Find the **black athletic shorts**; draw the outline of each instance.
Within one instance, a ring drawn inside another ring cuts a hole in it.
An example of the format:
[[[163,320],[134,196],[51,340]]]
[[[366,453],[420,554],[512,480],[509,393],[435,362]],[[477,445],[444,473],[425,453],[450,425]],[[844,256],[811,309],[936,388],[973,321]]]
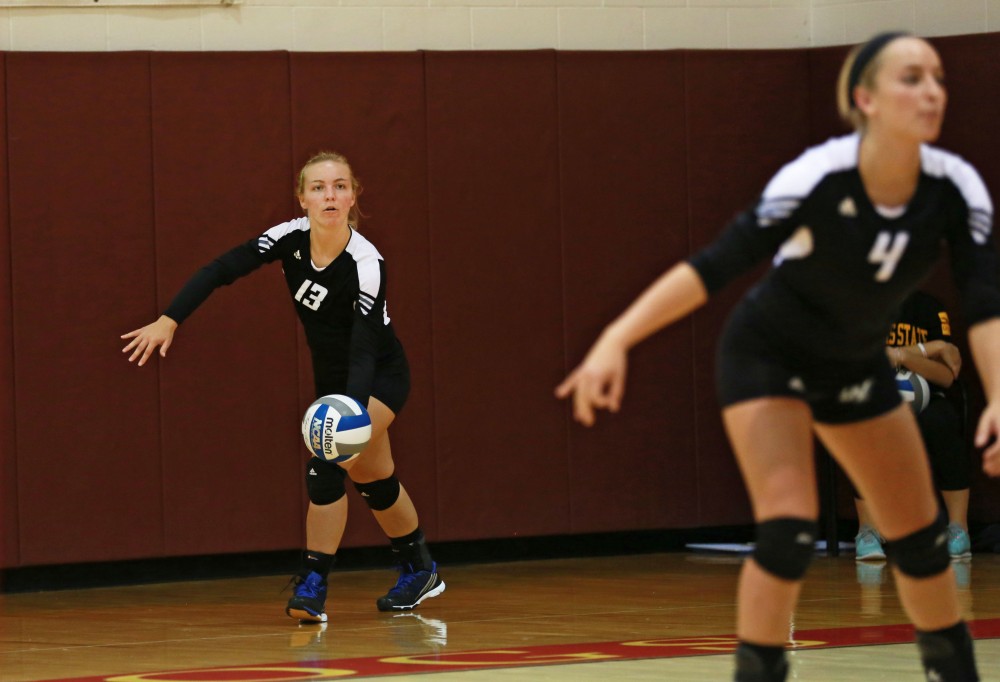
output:
[[[755,320],[750,307],[743,302],[736,307],[728,320],[719,343],[716,360],[716,385],[720,403],[724,407],[755,398],[781,396],[801,399],[808,404],[816,421],[823,423],[847,423],[869,419],[890,411],[902,402],[895,383],[895,375],[884,352],[880,350],[861,362],[821,359],[803,351],[785,347],[773,332],[768,332]]]
[[[392,354],[379,358],[376,365],[371,395],[387,406],[395,415],[399,414],[406,402],[410,391],[410,371],[406,356],[401,345],[397,343]],[[328,394],[345,394],[347,382],[346,370],[322,370],[314,360],[314,379],[317,398]]]

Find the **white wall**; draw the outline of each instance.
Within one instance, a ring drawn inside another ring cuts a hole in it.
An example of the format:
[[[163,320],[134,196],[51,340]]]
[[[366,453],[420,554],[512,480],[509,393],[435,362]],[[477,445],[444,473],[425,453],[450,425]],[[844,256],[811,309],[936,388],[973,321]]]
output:
[[[376,51],[551,48],[568,49],[788,48],[860,42],[878,30],[893,28],[933,36],[1000,31],[1000,0],[238,0],[234,6],[185,6],[182,0],[161,0],[148,7],[94,5],[78,7],[0,7],[0,50],[48,51],[209,50]]]

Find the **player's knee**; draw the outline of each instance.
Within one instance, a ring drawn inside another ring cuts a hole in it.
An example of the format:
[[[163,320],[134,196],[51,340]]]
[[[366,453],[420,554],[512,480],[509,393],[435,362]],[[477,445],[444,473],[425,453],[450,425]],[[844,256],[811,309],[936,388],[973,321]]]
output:
[[[942,517],[938,516],[932,524],[900,539],[888,542],[886,546],[886,557],[905,575],[916,578],[930,577],[944,572],[950,566],[950,557],[947,547],[947,525]]]
[[[779,578],[787,580],[799,580],[803,578],[813,557],[816,537],[818,533],[818,524],[814,521],[797,518],[775,518],[757,524],[756,543],[752,556],[755,562],[765,571]]]
[[[400,484],[395,475],[391,475],[387,478],[366,483],[354,483],[355,487],[370,508],[376,511],[383,511],[393,506],[399,497],[400,493]]]
[[[337,465],[322,461],[315,457],[310,460],[306,473],[306,485],[308,496],[311,502],[317,505],[327,505],[335,503],[345,496],[346,492],[345,483],[346,472]]]

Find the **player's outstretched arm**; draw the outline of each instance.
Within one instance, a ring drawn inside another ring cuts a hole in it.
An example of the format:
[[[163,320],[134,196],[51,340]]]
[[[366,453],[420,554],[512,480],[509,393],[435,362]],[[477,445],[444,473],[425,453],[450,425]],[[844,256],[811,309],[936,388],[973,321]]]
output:
[[[974,325],[970,328],[968,336],[970,348],[981,378],[987,403],[978,423],[975,439],[975,446],[985,449],[983,455],[983,469],[989,476],[1000,476],[1000,318],[994,318]]]
[[[161,357],[165,357],[168,349],[171,345],[174,333],[178,325],[176,321],[165,315],[161,315],[156,321],[141,328],[122,335],[121,339],[132,339],[121,351],[126,354],[131,351],[129,362],[133,362],[138,358],[138,366],[143,366],[153,352],[159,347]]]
[[[572,397],[574,417],[586,426],[593,425],[595,408],[618,412],[625,389],[628,350],[649,336],[704,304],[708,297],[705,287],[698,273],[685,261],[673,267],[661,276],[644,292],[613,322],[604,330],[583,361],[556,389],[556,396],[560,398]]]

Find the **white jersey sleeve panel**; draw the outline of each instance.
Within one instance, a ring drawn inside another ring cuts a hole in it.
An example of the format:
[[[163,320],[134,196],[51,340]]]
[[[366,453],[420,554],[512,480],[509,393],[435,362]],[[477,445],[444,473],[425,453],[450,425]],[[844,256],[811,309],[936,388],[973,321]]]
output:
[[[933,177],[946,178],[956,186],[969,208],[969,228],[972,239],[979,245],[987,243],[992,232],[993,210],[992,202],[985,184],[981,177],[972,165],[959,156],[941,149],[925,145],[921,149],[921,159],[924,172]]]
[[[281,238],[295,231],[304,231],[309,229],[309,221],[307,217],[301,217],[272,227],[265,231],[258,239],[257,244],[258,252],[263,254],[270,250]]]
[[[857,167],[859,139],[857,133],[831,139],[821,145],[809,148],[796,159],[782,167],[766,186],[756,210],[759,227],[768,227],[789,217],[821,181],[828,175]]]
[[[379,264],[383,260],[381,255],[373,244],[360,234],[352,229],[352,235],[346,249],[355,261],[358,273],[359,287],[358,308],[366,317],[381,298],[383,302],[381,306],[384,317],[384,324],[389,324],[389,319],[384,301],[385,297],[383,277],[383,269]]]

